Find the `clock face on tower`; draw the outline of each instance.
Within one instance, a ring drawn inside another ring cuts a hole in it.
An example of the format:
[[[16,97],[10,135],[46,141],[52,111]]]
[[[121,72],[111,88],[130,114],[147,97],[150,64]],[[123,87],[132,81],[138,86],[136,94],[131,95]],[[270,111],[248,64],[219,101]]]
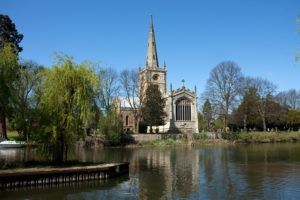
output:
[[[152,79],[156,81],[157,79],[158,81],[159,75],[158,74],[154,74],[152,77]]]

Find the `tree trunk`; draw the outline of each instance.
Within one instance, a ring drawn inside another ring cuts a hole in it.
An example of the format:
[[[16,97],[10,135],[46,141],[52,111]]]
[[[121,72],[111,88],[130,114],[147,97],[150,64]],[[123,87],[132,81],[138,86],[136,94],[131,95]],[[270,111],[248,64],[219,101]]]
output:
[[[153,133],[152,124],[150,127],[150,133]]]
[[[224,115],[223,122],[223,132],[227,132],[226,127],[227,129],[227,117],[228,116]]]
[[[263,127],[264,132],[266,132],[267,128],[266,129],[266,124],[265,117],[262,117]]]
[[[134,122],[135,128],[135,129],[134,133],[138,134],[139,132],[139,119],[137,118],[135,118],[135,124]]]
[[[247,115],[244,115],[243,123],[244,127],[245,128],[243,128],[246,133],[247,131]]]
[[[7,132],[6,127],[5,114],[2,108],[0,108],[0,140],[1,138],[3,139],[7,139]]]

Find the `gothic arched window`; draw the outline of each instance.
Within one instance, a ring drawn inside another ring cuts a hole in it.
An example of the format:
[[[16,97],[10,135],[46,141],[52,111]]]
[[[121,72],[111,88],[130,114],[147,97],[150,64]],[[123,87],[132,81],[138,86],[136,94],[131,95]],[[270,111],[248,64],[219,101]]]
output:
[[[189,100],[183,99],[179,101],[176,104],[176,120],[179,121],[191,121],[191,102]]]

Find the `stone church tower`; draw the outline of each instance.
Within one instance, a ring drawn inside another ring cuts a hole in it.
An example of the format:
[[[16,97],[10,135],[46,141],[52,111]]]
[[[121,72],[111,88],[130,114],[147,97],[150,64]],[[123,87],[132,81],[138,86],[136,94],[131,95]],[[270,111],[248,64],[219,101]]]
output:
[[[168,132],[173,133],[198,133],[198,112],[196,87],[194,91],[190,90],[184,86],[174,91],[171,86],[169,93],[166,88],[167,80],[167,75],[166,64],[162,67],[159,66],[158,57],[155,38],[153,22],[151,17],[150,29],[150,33],[148,41],[147,53],[145,66],[143,69],[139,68],[139,91],[141,98],[144,98],[147,87],[151,84],[158,85],[160,91],[162,95],[166,102],[165,111],[167,115],[165,121],[165,125],[154,127],[152,127],[160,133],[164,133]],[[121,105],[120,108],[121,115],[123,119],[123,127],[125,132],[131,131],[135,133],[139,132],[134,127],[134,119],[132,113],[133,111],[131,107]],[[148,130],[150,129],[148,126]]]
[[[143,98],[147,87],[151,84],[159,85],[158,86],[160,91],[163,97],[166,97],[167,93],[166,88],[166,68],[165,64],[164,67],[159,67],[156,45],[154,30],[153,22],[151,17],[150,29],[150,33],[148,43],[146,60],[146,64],[144,69],[139,69],[139,84],[141,95]]]

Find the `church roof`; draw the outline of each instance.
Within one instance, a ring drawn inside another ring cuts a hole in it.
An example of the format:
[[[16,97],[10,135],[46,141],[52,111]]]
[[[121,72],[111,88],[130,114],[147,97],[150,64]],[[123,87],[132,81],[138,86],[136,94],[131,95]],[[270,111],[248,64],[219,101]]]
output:
[[[146,60],[146,68],[159,68],[157,53],[156,46],[155,36],[154,31],[154,27],[152,19],[152,15],[151,17],[150,28],[150,33],[148,41],[147,55]]]

